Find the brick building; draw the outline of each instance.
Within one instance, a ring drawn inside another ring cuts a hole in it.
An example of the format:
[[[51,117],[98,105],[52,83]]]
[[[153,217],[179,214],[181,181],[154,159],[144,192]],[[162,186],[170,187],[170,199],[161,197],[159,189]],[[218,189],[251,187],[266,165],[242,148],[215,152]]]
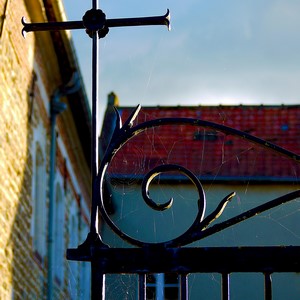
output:
[[[90,158],[90,110],[70,38],[68,32],[53,32],[29,33],[24,40],[21,34],[22,27],[21,19],[24,15],[27,22],[63,21],[65,17],[61,1],[45,0],[25,0],[20,1],[0,0],[0,204],[0,299],[88,299],[90,289],[88,264],[69,262],[65,259],[65,252],[68,247],[75,247],[86,238],[91,197]]]

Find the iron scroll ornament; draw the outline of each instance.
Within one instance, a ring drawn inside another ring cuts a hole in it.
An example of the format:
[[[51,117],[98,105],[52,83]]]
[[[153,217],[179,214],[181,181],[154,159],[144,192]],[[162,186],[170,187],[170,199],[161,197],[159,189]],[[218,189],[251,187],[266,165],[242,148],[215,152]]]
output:
[[[133,245],[140,247],[162,246],[163,247],[180,247],[202,239],[261,213],[265,211],[300,197],[300,189],[292,192],[249,210],[220,223],[210,226],[222,213],[231,199],[235,196],[235,191],[225,197],[211,214],[205,217],[206,200],[204,191],[198,178],[192,172],[181,166],[172,164],[164,164],[154,168],[149,173],[145,175],[142,184],[142,195],[144,200],[152,209],[159,210],[169,209],[172,206],[173,198],[162,204],[157,204],[149,197],[149,187],[153,179],[158,175],[165,172],[176,171],[189,178],[196,188],[199,196],[198,203],[198,212],[194,221],[190,227],[181,235],[169,241],[155,243],[144,242],[131,237],[121,230],[118,227],[112,220],[106,210],[104,203],[104,180],[106,171],[110,163],[120,148],[133,137],[150,128],[167,125],[186,125],[199,126],[212,129],[239,137],[280,154],[298,163],[300,162],[300,156],[285,149],[249,134],[223,125],[198,119],[186,118],[161,118],[152,120],[133,126],[133,123],[139,113],[141,107],[139,104],[123,125],[118,111],[115,107],[116,117],[116,126],[101,163],[95,187],[99,192],[99,199],[97,196],[97,202],[92,204],[91,221],[91,232],[92,234],[97,232],[98,209],[105,221],[116,234],[124,240]]]

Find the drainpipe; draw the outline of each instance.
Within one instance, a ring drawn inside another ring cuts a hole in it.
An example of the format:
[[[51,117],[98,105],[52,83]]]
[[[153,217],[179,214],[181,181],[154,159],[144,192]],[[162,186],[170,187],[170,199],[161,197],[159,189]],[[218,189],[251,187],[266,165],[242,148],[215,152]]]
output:
[[[54,240],[55,208],[54,190],[56,166],[56,120],[57,116],[67,108],[66,104],[60,101],[61,97],[74,93],[80,89],[80,83],[78,73],[74,72],[72,77],[68,84],[55,90],[50,102],[50,125],[51,129],[50,136],[51,134],[50,147],[50,160],[49,183],[49,198],[48,221],[48,247],[47,252],[48,256],[47,289],[47,300],[53,300],[53,281],[54,277],[53,270],[54,253],[53,244]]]

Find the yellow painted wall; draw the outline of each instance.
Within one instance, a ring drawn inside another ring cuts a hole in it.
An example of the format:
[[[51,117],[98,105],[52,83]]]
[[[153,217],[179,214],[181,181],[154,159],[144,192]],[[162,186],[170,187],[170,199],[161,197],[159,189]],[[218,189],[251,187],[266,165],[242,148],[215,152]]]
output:
[[[33,250],[32,232],[31,228],[33,211],[32,187],[33,179],[33,156],[32,149],[34,141],[33,133],[41,126],[45,141],[46,170],[49,171],[49,150],[50,144],[49,103],[52,93],[61,83],[61,79],[49,33],[27,34],[26,39],[21,36],[22,25],[21,20],[22,16],[26,16],[26,22],[41,22],[45,20],[40,1],[22,1],[0,0],[0,16],[5,15],[4,23],[0,24],[3,29],[0,38],[0,299],[45,299],[47,287],[47,256],[43,257],[42,264],[39,258]],[[72,288],[78,290],[75,294],[79,297],[79,285],[80,268],[77,264],[78,271],[77,280],[74,279],[69,262],[64,259],[64,282],[56,286],[56,299],[62,299],[69,298],[71,283],[76,282]],[[78,196],[80,184],[72,182],[73,178],[68,177],[66,184],[65,195],[66,207],[64,232],[65,236],[65,251],[70,243],[69,237],[70,233],[69,226],[70,219],[68,215],[71,204]],[[46,174],[45,195],[49,197],[48,184],[48,174]],[[34,72],[38,76],[33,89]],[[67,162],[67,169],[71,164],[67,157],[63,157]],[[58,165],[57,172],[65,168]],[[81,235],[79,242],[83,241]],[[4,9],[7,2],[7,10]],[[83,223],[82,227],[88,225]]]

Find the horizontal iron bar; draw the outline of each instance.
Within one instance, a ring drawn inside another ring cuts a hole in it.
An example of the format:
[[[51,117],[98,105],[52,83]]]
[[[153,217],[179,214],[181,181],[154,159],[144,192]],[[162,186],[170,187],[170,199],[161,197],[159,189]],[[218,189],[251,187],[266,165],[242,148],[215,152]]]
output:
[[[144,17],[132,18],[107,19],[106,22],[107,27],[117,27],[136,26],[159,25],[164,25],[168,27],[169,28],[170,27],[169,12],[169,10],[165,16]]]
[[[84,21],[67,21],[63,22],[33,23],[26,23],[24,17],[21,22],[24,26],[23,30],[27,32],[36,31],[64,30],[83,29],[85,28],[83,22]],[[168,20],[161,19],[158,17],[146,17],[142,18],[132,18],[110,19],[106,20],[105,26],[110,27],[119,27],[136,26],[159,25],[164,25],[169,26]]]
[[[22,19],[22,23],[24,27],[21,33],[25,32],[42,31],[61,30],[84,29],[83,21],[75,21],[55,22],[33,23],[26,23],[24,16]]]
[[[214,247],[192,248],[166,248],[160,247],[138,248],[93,248],[93,258],[88,258],[85,256],[81,258],[78,249],[68,249],[66,257],[70,260],[92,260],[94,264],[98,265],[99,272],[104,273],[160,273],[169,272],[189,274],[190,273],[216,273],[229,274],[233,272],[260,272],[264,273],[283,272],[300,272],[300,246],[275,246],[271,247]]]
[[[117,27],[136,26],[159,25],[166,25],[170,30],[170,15],[168,9],[166,14],[162,16],[144,17],[131,18],[109,19],[105,20],[105,26],[110,27]],[[26,32],[43,31],[69,30],[78,29],[83,29],[85,28],[83,20],[77,21],[50,22],[38,23],[26,23],[24,16],[21,21],[24,26],[22,30],[23,37]]]

